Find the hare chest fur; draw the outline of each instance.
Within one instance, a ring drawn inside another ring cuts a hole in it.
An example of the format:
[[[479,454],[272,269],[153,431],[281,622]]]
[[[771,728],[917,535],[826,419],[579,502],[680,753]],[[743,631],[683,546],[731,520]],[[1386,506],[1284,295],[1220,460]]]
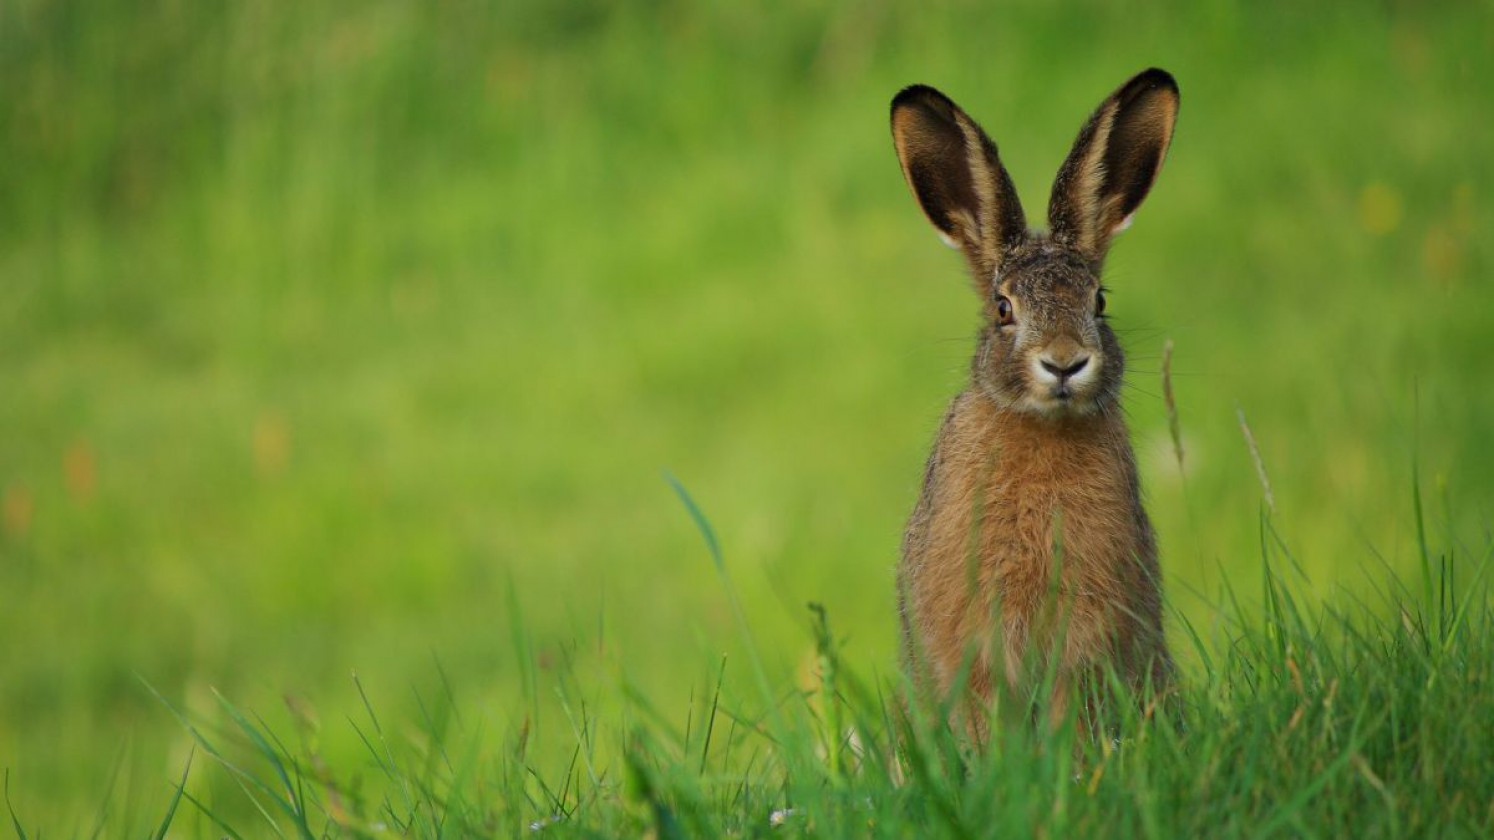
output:
[[[892,102],[892,133],[904,176],[920,207],[944,240],[962,250],[983,312],[968,386],[950,406],[927,464],[922,491],[905,533],[898,577],[904,660],[922,694],[945,700],[966,673],[972,698],[989,700],[1000,685],[1026,693],[1043,684],[1050,666],[1055,678],[1050,710],[1062,714],[1071,690],[1096,671],[1110,669],[1134,688],[1160,687],[1172,670],[1162,626],[1162,593],[1154,538],[1141,502],[1136,468],[1119,402],[1125,358],[1108,318],[1100,277],[1108,248],[1150,191],[1169,147],[1180,97],[1172,76],[1153,68],[1136,75],[1107,97],[1085,123],[1055,179],[1048,207],[1048,233],[1029,231],[1021,204],[994,144],[978,124],[944,95],[923,85],[906,88]]]
[[[922,495],[906,530],[901,578],[904,657],[938,694],[947,692],[968,662],[971,688],[986,697],[997,678],[1016,690],[1028,690],[1045,677],[1039,670],[1051,655],[1064,676],[1107,664],[1136,678],[1165,663],[1154,539],[1138,497],[1138,483],[1125,427],[1118,417],[1094,414],[1055,420],[1003,412],[983,394],[972,390],[960,395],[949,410],[927,468]]]

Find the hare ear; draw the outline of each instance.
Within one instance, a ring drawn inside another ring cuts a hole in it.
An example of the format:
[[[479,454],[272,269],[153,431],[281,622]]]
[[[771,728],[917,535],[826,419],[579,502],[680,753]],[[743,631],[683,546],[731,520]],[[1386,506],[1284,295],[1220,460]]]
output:
[[[998,269],[1004,249],[1021,241],[1026,235],[1025,218],[1010,177],[999,160],[997,148],[976,123],[943,94],[928,86],[916,85],[902,90],[892,101],[891,118],[893,138],[905,178],[919,204],[946,243],[961,248],[981,283],[988,282]]]
[[[1128,226],[1132,215],[1149,192],[1169,146],[1179,105],[1178,85],[1170,74],[1154,67],[1135,76],[1104,100],[1081,130],[1054,183],[1048,214],[1053,239],[1073,246],[1096,260],[1102,260],[1113,236]]]

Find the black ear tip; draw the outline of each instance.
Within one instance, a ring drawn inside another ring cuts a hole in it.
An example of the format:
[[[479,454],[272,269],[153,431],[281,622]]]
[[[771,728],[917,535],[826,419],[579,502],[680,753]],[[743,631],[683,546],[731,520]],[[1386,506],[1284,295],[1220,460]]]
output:
[[[1179,89],[1176,80],[1168,71],[1159,68],[1153,67],[1145,70],[1133,77],[1126,87],[1136,91],[1148,91],[1160,89],[1167,90],[1177,96]]]
[[[927,107],[933,106],[944,110],[953,109],[953,103],[948,97],[933,87],[922,84],[913,84],[902,89],[893,99],[891,105],[891,111],[895,113],[901,107],[916,105]]]

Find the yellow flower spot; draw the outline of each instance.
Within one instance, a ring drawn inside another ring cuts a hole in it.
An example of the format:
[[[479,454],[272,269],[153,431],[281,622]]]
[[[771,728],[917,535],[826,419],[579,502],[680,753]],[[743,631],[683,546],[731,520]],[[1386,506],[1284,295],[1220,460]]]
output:
[[[1375,235],[1386,235],[1396,230],[1401,223],[1403,215],[1401,197],[1389,186],[1380,182],[1372,182],[1364,187],[1361,193],[1359,204],[1360,219],[1364,229]]]
[[[95,457],[88,443],[80,440],[74,443],[64,455],[63,464],[64,479],[67,490],[74,499],[81,502],[86,502],[92,498],[96,490],[97,482],[97,469]]]
[[[288,462],[290,451],[290,432],[288,424],[282,416],[272,411],[261,414],[256,420],[252,435],[252,443],[255,465],[261,475],[268,476],[280,474],[284,470]]]
[[[17,483],[7,487],[0,508],[0,521],[3,521],[5,532],[15,536],[23,536],[29,529],[34,511],[34,501],[28,489],[23,485]]]

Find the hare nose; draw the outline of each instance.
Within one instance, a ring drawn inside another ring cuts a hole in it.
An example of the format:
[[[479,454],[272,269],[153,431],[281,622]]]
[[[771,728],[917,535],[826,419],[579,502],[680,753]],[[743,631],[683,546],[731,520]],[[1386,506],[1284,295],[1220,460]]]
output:
[[[1046,371],[1062,380],[1070,377],[1078,373],[1086,367],[1091,357],[1086,355],[1070,361],[1066,366],[1051,362],[1047,359],[1040,359],[1040,363]]]

